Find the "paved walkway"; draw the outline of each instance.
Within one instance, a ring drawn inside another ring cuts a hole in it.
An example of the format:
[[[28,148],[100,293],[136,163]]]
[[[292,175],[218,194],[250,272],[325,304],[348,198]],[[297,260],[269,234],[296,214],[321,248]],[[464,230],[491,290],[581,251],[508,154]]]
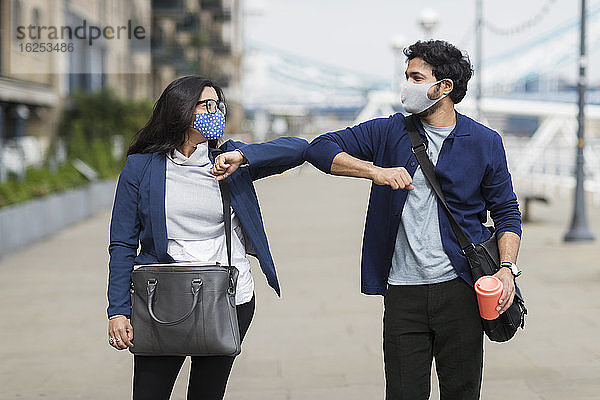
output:
[[[257,264],[253,262],[258,307],[255,318],[233,371],[226,398],[243,400],[308,399],[349,400],[382,399],[384,386],[381,341],[382,299],[359,294],[359,255],[369,184],[361,180],[327,177],[308,167],[256,183],[282,287],[281,300],[267,287]],[[0,361],[0,399],[125,399],[130,397],[132,358],[128,352],[116,352],[106,344],[105,295],[109,212],[105,212],[0,261]],[[553,200],[550,205],[533,205],[533,222],[527,225],[519,261],[525,272],[521,280],[530,313],[526,329],[507,345],[486,343],[486,364],[482,399],[600,399],[600,344],[598,340],[600,309],[598,298],[600,286],[600,208],[589,208],[589,221],[599,241],[592,244],[566,244],[561,241],[571,215],[569,198]],[[174,391],[173,399],[185,399],[187,362]],[[431,398],[438,398],[435,388]]]

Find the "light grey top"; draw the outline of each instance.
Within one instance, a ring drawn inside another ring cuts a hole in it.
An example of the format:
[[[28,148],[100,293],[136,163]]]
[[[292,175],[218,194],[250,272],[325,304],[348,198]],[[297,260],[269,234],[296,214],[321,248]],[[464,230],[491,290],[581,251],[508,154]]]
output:
[[[168,244],[168,254],[176,261],[220,262],[221,264],[228,265],[222,202],[219,185],[210,172],[212,164],[208,156],[208,141],[198,145],[189,158],[176,150],[171,154],[167,154],[165,209]],[[232,263],[239,271],[236,294],[236,304],[242,304],[251,300],[254,290],[254,285],[245,249],[243,231],[240,223],[232,209]]]
[[[167,155],[166,201],[167,231],[168,239],[210,239],[224,235],[224,229],[222,203],[219,186],[210,172],[212,164],[208,156],[208,145],[204,141],[188,158],[176,150],[171,154]]]
[[[457,277],[449,259],[443,248],[439,225],[437,199],[419,165],[413,177],[414,190],[409,191],[402,213],[392,260],[392,265],[388,279],[388,284],[397,285],[408,285],[437,283],[447,281]],[[434,166],[437,162],[438,156],[443,143],[446,138],[454,128],[454,125],[446,127],[436,127],[422,123],[428,139],[428,154]]]

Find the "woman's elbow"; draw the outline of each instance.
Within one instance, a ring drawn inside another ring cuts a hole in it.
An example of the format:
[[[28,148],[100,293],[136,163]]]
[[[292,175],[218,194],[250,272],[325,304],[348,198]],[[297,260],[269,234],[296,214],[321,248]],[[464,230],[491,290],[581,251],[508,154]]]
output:
[[[316,161],[318,158],[318,154],[320,154],[320,147],[321,141],[319,137],[317,137],[311,142],[306,145],[303,155],[304,160],[309,162],[314,165]]]

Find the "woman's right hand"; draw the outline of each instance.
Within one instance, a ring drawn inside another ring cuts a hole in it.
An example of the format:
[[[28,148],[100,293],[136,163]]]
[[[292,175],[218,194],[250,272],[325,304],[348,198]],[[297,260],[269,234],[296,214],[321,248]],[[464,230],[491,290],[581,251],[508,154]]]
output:
[[[215,180],[218,181],[225,179],[238,169],[240,165],[248,162],[242,152],[238,149],[220,154],[215,158],[215,162],[213,166],[210,171],[211,174],[215,175]]]
[[[133,346],[132,339],[133,341],[133,328],[128,319],[124,316],[119,316],[109,320],[108,330],[109,344],[118,350],[123,350]]]

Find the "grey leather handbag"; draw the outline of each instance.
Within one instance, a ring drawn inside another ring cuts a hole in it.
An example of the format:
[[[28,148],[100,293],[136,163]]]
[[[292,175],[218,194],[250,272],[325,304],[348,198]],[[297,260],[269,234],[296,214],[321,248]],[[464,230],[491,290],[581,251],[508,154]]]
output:
[[[134,334],[133,347],[129,348],[132,353],[138,355],[146,355],[237,356],[241,350],[235,298],[238,271],[231,263],[231,220],[230,199],[227,183],[219,180],[224,214],[225,230],[229,267],[220,264],[192,263],[153,264],[138,266],[132,272],[130,296],[131,300],[131,322]],[[221,151],[217,149],[210,149],[214,157]]]

